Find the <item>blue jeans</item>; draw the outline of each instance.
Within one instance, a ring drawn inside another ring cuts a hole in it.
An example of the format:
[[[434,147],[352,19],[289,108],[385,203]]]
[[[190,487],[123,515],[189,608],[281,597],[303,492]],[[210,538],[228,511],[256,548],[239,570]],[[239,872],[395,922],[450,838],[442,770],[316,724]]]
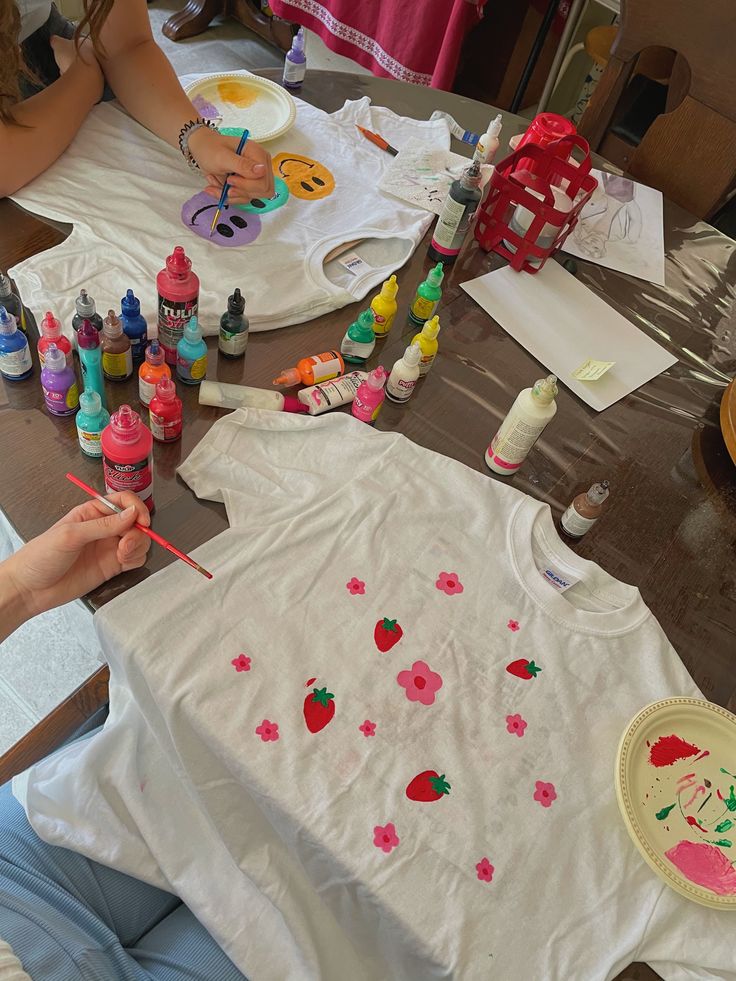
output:
[[[43,843],[31,828],[23,811],[7,784],[0,788],[0,937],[9,943],[32,981],[246,981],[243,976],[194,916],[175,896],[89,860],[76,853]]]

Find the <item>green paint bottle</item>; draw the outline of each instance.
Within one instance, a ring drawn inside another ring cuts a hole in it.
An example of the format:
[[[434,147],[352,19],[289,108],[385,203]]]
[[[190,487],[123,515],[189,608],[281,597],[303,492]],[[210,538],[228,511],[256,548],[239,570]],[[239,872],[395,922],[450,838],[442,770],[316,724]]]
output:
[[[419,286],[409,311],[408,324],[421,329],[427,320],[433,317],[442,295],[441,285],[444,275],[443,263],[439,262],[428,274],[427,277]]]

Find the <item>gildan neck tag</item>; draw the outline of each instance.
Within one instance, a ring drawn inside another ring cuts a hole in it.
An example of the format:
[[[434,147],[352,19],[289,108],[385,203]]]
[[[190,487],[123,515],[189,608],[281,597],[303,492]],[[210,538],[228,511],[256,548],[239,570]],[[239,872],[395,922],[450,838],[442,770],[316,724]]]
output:
[[[543,580],[560,593],[564,592],[579,582],[581,577],[560,566],[548,561],[542,564],[539,570]]]

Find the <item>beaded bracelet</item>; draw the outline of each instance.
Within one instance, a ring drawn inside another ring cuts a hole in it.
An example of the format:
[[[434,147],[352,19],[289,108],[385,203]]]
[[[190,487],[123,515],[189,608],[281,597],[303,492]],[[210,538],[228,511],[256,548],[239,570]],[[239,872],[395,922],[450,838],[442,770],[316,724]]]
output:
[[[189,140],[193,132],[200,128],[205,127],[218,130],[214,122],[198,117],[186,123],[182,128],[178,137],[178,142],[180,150],[185,160],[191,169],[196,170],[200,169],[196,161],[189,148]]]

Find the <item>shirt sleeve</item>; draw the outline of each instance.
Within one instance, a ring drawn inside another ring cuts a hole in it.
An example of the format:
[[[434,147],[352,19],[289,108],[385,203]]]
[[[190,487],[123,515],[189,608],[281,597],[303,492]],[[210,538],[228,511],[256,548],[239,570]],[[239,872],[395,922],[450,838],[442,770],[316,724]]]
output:
[[[668,886],[664,886],[636,956],[636,960],[645,961],[666,981],[736,981],[736,955],[734,945],[734,913],[730,910],[709,909],[680,896]]]

